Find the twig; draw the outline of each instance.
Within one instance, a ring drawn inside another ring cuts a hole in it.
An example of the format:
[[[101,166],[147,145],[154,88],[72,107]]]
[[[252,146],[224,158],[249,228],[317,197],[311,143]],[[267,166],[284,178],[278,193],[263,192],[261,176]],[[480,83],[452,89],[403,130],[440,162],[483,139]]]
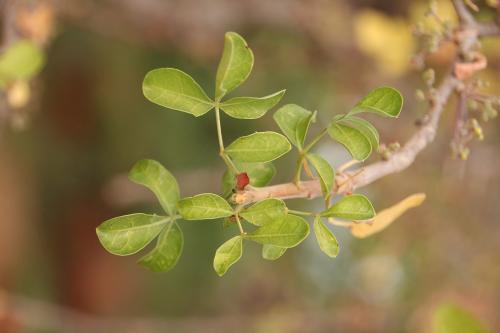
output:
[[[434,140],[438,127],[440,118],[453,92],[464,84],[455,76],[454,71],[456,64],[461,62],[462,55],[472,51],[480,36],[479,27],[461,0],[453,0],[454,5],[461,22],[460,28],[457,32],[457,39],[458,49],[453,62],[437,88],[430,105],[427,122],[409,139],[403,147],[390,156],[388,160],[374,163],[363,168],[363,172],[355,177],[352,177],[350,183],[331,191],[335,193],[344,193],[367,185],[387,175],[400,172],[410,166],[421,151]],[[321,188],[318,180],[301,182],[299,187],[292,183],[288,183],[259,188],[254,188],[236,193],[232,198],[237,204],[246,204],[271,197],[284,199],[301,198],[315,198],[321,196]],[[343,173],[352,176],[356,171]],[[343,176],[337,174],[337,178]]]

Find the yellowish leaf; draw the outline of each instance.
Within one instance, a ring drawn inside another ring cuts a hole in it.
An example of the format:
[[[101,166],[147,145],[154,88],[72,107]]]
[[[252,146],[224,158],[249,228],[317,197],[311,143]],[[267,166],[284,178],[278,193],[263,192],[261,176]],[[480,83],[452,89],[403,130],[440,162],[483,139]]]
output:
[[[371,222],[367,222],[353,223],[351,226],[351,231],[352,235],[358,238],[365,238],[381,231],[386,228],[399,217],[408,210],[420,206],[427,196],[423,193],[418,193],[409,196],[396,204],[388,208],[377,213]]]

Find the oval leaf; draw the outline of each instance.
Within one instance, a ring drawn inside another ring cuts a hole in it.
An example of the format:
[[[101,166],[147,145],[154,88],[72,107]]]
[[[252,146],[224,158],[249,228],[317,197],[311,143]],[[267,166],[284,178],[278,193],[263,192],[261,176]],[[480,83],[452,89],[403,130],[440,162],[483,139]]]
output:
[[[142,87],[144,96],[150,101],[158,105],[171,109],[192,114],[197,117],[206,113],[214,107],[213,103],[196,81],[189,75],[175,68],[158,68],[147,73],[144,79]]]
[[[276,246],[267,244],[264,244],[262,248],[262,257],[267,260],[276,260],[282,256],[286,251],[286,248]]]
[[[262,117],[269,110],[276,105],[280,101],[286,90],[282,90],[278,92],[261,98],[251,97],[238,97],[230,99],[220,104],[220,108],[228,115],[234,118],[241,119],[256,119]]]
[[[287,104],[276,111],[273,117],[275,121],[283,132],[296,147],[302,148],[310,123],[315,120],[315,111],[314,113],[303,108],[295,104]]]
[[[442,305],[435,311],[432,326],[432,333],[488,333],[489,331],[470,313],[454,305],[446,304],[447,305]]]
[[[353,236],[360,238],[365,238],[381,231],[386,228],[409,209],[420,206],[427,196],[423,193],[418,193],[409,196],[396,204],[377,213],[377,214],[370,223],[358,223],[352,224],[350,230]]]
[[[178,183],[172,174],[167,170],[157,161],[144,159],[137,162],[129,173],[129,179],[134,182],[145,186],[151,190],[155,194],[163,208],[168,214],[173,215],[176,213],[176,205],[180,198]]]
[[[241,211],[239,215],[249,222],[255,225],[260,226],[276,221],[285,217],[287,213],[287,209],[285,204],[282,200],[271,198],[256,203],[253,205]]]
[[[25,80],[29,79],[38,73],[41,69],[44,63],[44,55],[38,46],[29,40],[19,40],[6,49],[4,53],[0,57],[0,82],[4,84],[12,80]]]
[[[296,246],[306,238],[309,233],[309,226],[306,220],[301,217],[293,215],[287,215],[286,217],[280,220],[269,223],[259,228],[245,237],[249,239],[262,244],[274,245],[279,247],[290,248]]]
[[[377,149],[379,145],[379,134],[377,130],[371,123],[364,119],[357,117],[353,116],[349,116],[340,121],[340,122],[357,129],[369,140],[371,145],[373,149]]]
[[[137,213],[113,218],[104,222],[95,229],[100,242],[106,250],[113,254],[122,256],[131,255],[141,250],[154,239],[171,219],[170,217],[152,215]]]
[[[208,193],[201,194],[191,197],[184,198],[177,203],[178,211],[183,218],[187,220],[195,220],[216,219],[233,215],[233,210],[226,200],[216,194]]]
[[[234,32],[227,32],[225,35],[225,40],[223,54],[217,70],[216,79],[216,85],[215,96],[218,101],[226,94],[233,90],[246,80],[252,70],[254,59],[253,53],[243,38],[238,34]]]
[[[314,230],[318,244],[321,250],[328,256],[333,258],[337,256],[339,251],[339,245],[335,237],[328,227],[322,222],[320,217],[316,217],[314,223]]]
[[[307,154],[307,158],[311,163],[317,172],[320,179],[320,182],[323,195],[328,201],[329,196],[330,197],[333,186],[335,175],[333,169],[328,162],[319,155],[310,153],[311,154]]]
[[[362,132],[357,129],[341,124],[337,122],[332,122],[328,128],[328,132],[331,137],[335,140],[343,145],[349,151],[353,158],[357,160],[362,161],[369,157],[372,151],[372,147],[369,140]]]
[[[139,260],[139,264],[155,272],[160,272],[167,271],[175,267],[182,252],[184,241],[183,234],[177,222],[173,221],[168,224],[159,235],[156,246],[152,251]]]
[[[334,217],[349,220],[369,220],[375,216],[375,211],[371,203],[366,196],[359,194],[352,194],[354,195],[345,196],[325,211],[321,213],[321,216],[326,217]]]
[[[402,109],[403,101],[403,97],[396,89],[389,87],[381,87],[373,90],[360,101],[349,113],[350,114],[365,112],[369,112],[388,117],[398,117]]]
[[[241,258],[243,249],[243,240],[241,236],[237,236],[230,239],[221,245],[217,250],[215,254],[213,265],[214,269],[219,276],[223,276],[233,264],[237,262]]]
[[[269,132],[257,132],[250,135],[241,137],[232,142],[226,149],[226,152],[234,159],[241,162],[267,162],[278,158],[288,152],[291,148],[291,146],[287,139],[282,135],[277,133],[268,131]]]

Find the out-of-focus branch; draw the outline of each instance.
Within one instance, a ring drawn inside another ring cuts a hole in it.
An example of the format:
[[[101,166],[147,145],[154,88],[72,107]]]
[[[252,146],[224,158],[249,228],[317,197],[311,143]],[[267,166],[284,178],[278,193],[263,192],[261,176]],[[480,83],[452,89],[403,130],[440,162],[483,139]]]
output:
[[[336,176],[336,185],[332,193],[348,193],[357,188],[365,186],[385,176],[402,171],[411,165],[419,153],[435,139],[440,118],[451,96],[454,91],[463,89],[463,80],[474,73],[470,72],[463,76],[457,75],[457,69],[467,64],[462,62],[465,55],[469,56],[481,35],[480,26],[476,22],[461,0],[453,0],[454,5],[461,22],[456,32],[457,53],[447,73],[442,79],[440,84],[434,93],[431,99],[426,121],[421,127],[406,143],[401,149],[391,155],[387,160],[374,163],[355,171],[341,173]],[[321,188],[318,180],[301,182],[298,187],[294,183],[289,183],[259,188],[250,188],[236,193],[233,197],[234,203],[245,204],[271,197],[284,199],[299,198],[313,198],[321,196]],[[474,69],[474,72],[485,67],[483,65]]]

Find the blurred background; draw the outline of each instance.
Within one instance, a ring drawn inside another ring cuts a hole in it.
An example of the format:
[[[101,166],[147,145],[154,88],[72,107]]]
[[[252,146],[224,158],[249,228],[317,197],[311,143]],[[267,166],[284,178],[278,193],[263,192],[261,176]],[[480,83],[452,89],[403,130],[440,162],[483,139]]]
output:
[[[190,74],[211,94],[225,31],[235,31],[243,35],[255,53],[254,71],[235,95],[263,96],[287,88],[282,104],[296,103],[319,114],[313,133],[325,126],[334,114],[344,112],[372,88],[384,85],[396,86],[406,98],[402,116],[396,120],[371,118],[378,128],[383,142],[405,142],[416,129],[415,122],[423,117],[428,106],[414,97],[416,89],[425,87],[420,72],[411,67],[411,58],[422,47],[411,31],[411,25],[421,21],[427,6],[426,1],[230,0],[99,0],[2,1],[4,30],[9,28],[8,7],[22,14],[17,33],[35,41],[44,48],[45,64],[40,74],[28,84],[29,99],[21,108],[2,108],[0,144],[0,333],[148,332],[429,332],[435,308],[450,301],[472,313],[494,332],[500,331],[500,148],[500,132],[497,120],[484,124],[485,140],[472,145],[468,161],[452,159],[449,145],[453,130],[454,101],[444,114],[436,140],[407,171],[387,177],[363,189],[380,211],[412,193],[425,192],[428,200],[420,207],[409,212],[384,232],[363,240],[354,239],[346,229],[333,228],[342,248],[337,259],[330,259],[319,250],[313,236],[275,262],[262,260],[259,247],[249,243],[242,259],[221,279],[211,269],[215,249],[235,231],[223,229],[220,222],[181,224],[185,237],[184,253],[175,269],[165,274],[150,273],[134,263],[139,257],[117,257],[109,254],[99,245],[94,228],[108,218],[132,212],[161,212],[151,194],[127,180],[126,174],[137,159],[156,158],[178,178],[183,196],[206,192],[219,192],[224,165],[219,158],[213,112],[199,118],[155,106],[142,96],[141,85],[145,72],[158,67],[177,67]],[[248,121],[223,118],[225,141],[259,130],[278,130],[270,111],[264,118]],[[499,95],[500,42],[486,39],[483,44],[490,65],[481,75],[492,83],[486,90]],[[335,167],[350,159],[344,149],[326,139],[317,147]],[[455,51],[447,44],[426,61],[440,76]],[[286,181],[293,176],[294,152],[277,161],[278,174],[272,182]],[[452,5],[444,0],[438,3],[442,16],[455,21]],[[318,202],[289,201],[291,207],[299,209],[305,205],[322,205]],[[492,12],[479,0],[480,16],[486,19]]]

